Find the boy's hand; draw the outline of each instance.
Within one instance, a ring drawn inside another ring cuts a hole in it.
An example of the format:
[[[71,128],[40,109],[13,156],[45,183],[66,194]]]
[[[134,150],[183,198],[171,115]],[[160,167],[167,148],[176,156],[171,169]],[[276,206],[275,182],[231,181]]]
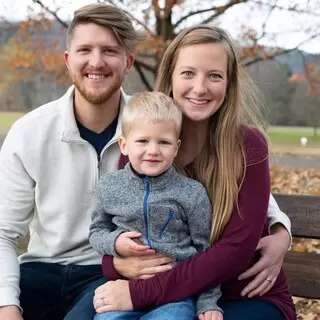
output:
[[[141,237],[141,233],[136,232],[132,231],[134,232],[125,232],[119,235],[115,242],[115,249],[118,254],[123,257],[141,256],[153,253],[156,251],[152,249],[151,250],[149,246],[141,244],[141,242],[137,239]]]
[[[207,311],[207,312],[200,314],[198,318],[200,320],[223,320],[223,316],[221,312],[217,311]]]

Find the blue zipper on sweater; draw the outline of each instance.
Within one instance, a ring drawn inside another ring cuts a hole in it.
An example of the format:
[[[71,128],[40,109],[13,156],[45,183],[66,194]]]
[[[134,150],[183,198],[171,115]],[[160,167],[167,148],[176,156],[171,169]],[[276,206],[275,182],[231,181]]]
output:
[[[150,193],[150,183],[149,178],[147,175],[145,179],[146,187],[146,193],[144,199],[143,209],[145,226],[146,239],[150,248],[152,248],[152,243],[149,236],[149,232],[148,215],[148,200]]]
[[[158,237],[160,241],[162,238],[162,236],[164,231],[169,224],[174,218],[174,211],[170,210],[168,217],[165,223],[160,232]]]

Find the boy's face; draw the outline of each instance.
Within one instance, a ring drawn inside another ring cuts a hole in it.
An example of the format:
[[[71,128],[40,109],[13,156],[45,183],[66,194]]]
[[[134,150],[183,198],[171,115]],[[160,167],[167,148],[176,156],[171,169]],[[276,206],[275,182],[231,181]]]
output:
[[[179,138],[176,133],[174,121],[167,121],[151,122],[138,122],[131,124],[127,137],[121,136],[119,139],[119,143],[121,152],[129,157],[129,161],[137,172],[150,176],[156,176],[164,172],[172,165],[173,161],[177,154],[180,142]]]

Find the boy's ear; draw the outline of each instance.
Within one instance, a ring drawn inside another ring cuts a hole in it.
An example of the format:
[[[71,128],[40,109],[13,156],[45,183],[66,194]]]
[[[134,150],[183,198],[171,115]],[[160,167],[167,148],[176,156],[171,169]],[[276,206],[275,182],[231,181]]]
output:
[[[121,135],[118,139],[118,143],[120,148],[121,153],[126,156],[128,156],[127,148],[126,145],[126,141],[125,137]]]
[[[180,148],[181,144],[181,140],[179,139],[177,142],[177,148],[175,154],[175,158],[177,156],[179,148]]]

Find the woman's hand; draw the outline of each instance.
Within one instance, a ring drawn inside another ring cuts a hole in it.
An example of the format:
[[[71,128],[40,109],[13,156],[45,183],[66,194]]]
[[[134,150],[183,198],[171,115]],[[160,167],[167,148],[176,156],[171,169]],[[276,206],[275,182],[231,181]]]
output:
[[[127,310],[132,310],[133,308],[129,287],[129,282],[125,280],[117,280],[115,281],[110,281],[100,286],[96,289],[93,301],[94,307],[97,313],[100,313],[108,311]]]
[[[113,264],[115,269],[117,273],[129,279],[146,279],[151,277],[158,273],[164,272],[169,270],[172,268],[171,263],[175,260],[171,258],[160,253],[154,253],[152,254],[145,255],[138,257],[120,257],[122,258],[114,257],[113,260]]]
[[[261,251],[262,257],[258,262],[245,272],[241,274],[238,278],[240,280],[255,276],[255,277],[242,291],[242,296],[248,295],[249,298],[259,295],[261,296],[270,290],[274,284],[278,276],[282,266],[285,255],[290,245],[290,237],[287,231],[282,226],[273,234],[260,239],[257,249]]]

